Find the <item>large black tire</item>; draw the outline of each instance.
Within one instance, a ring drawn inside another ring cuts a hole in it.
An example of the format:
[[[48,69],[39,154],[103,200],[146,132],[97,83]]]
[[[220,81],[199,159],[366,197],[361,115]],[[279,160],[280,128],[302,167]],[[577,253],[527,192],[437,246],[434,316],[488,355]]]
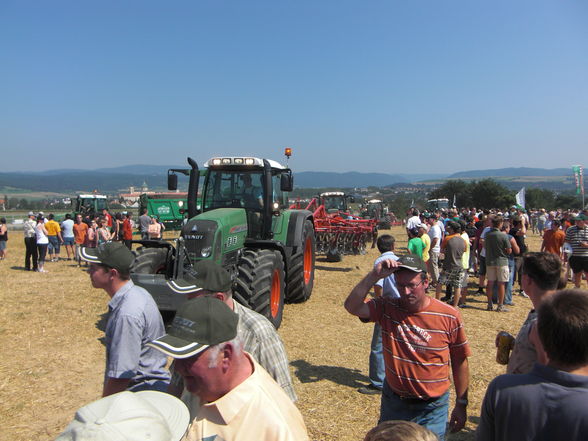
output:
[[[152,274],[160,274],[165,273],[167,262],[167,249],[165,248],[141,247],[135,253],[135,259],[131,267],[131,273]]]
[[[286,302],[291,303],[300,303],[309,299],[313,289],[315,266],[315,256],[316,248],[313,224],[310,220],[306,220],[303,227],[301,246],[296,248],[295,252],[292,254],[287,275],[286,292]]]
[[[262,250],[246,249],[240,259],[238,265],[238,275],[235,283],[234,298],[242,304],[267,317],[277,330],[280,326],[283,314],[285,285],[284,276],[284,266],[282,256],[279,252],[266,249]]]

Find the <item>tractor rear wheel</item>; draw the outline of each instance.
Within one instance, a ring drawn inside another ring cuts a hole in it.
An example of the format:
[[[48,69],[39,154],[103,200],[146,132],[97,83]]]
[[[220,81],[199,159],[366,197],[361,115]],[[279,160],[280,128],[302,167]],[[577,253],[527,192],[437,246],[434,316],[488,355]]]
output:
[[[285,285],[284,274],[284,266],[282,256],[279,252],[267,249],[263,250],[246,249],[240,259],[238,265],[238,274],[235,284],[234,296],[237,301],[269,319],[276,329],[280,326],[283,314]]]
[[[302,236],[302,246],[297,248],[295,253],[292,254],[287,276],[286,293],[286,301],[289,303],[300,303],[308,300],[312,292],[314,279],[315,263],[315,238],[313,225],[310,220],[306,220],[304,224]]]
[[[145,274],[160,274],[165,273],[167,262],[167,249],[165,248],[141,247],[135,253],[135,259],[131,267],[131,272]]]

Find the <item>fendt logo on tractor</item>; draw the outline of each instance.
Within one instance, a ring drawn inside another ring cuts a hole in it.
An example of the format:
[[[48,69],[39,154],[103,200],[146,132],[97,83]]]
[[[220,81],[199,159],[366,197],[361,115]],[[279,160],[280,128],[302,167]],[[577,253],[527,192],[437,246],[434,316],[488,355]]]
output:
[[[194,159],[188,158],[191,169],[169,169],[168,174],[168,187],[170,191],[177,190],[178,173],[189,176],[188,193],[188,219],[182,228],[179,239],[135,241],[143,245],[137,250],[132,272],[133,283],[144,287],[151,293],[162,312],[176,310],[185,299],[184,295],[170,288],[171,284],[189,271],[194,263],[203,259],[215,260],[233,275],[233,295],[236,300],[267,317],[277,329],[281,323],[284,304],[307,301],[313,289],[315,258],[315,237],[313,213],[303,209],[288,208],[288,194],[293,188],[292,171],[274,160],[233,156],[211,158],[204,165],[204,170],[200,170]],[[197,200],[199,181],[203,171],[205,175],[201,197]],[[286,149],[288,159],[292,150]]]

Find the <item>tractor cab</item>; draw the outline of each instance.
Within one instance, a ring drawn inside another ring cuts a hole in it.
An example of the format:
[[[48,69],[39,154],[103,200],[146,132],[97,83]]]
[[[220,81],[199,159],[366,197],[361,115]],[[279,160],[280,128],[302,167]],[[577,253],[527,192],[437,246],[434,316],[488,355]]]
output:
[[[74,218],[76,214],[81,214],[83,217],[88,216],[92,216],[96,214],[101,214],[104,209],[109,209],[108,205],[107,196],[103,195],[93,194],[79,194],[77,198],[72,201]]]
[[[248,237],[255,239],[272,239],[273,235],[272,223],[275,216],[279,216],[283,209],[287,207],[287,192],[292,191],[292,175],[289,169],[275,161],[255,158],[231,157],[211,158],[205,165],[208,171],[203,190],[202,211],[205,212],[221,208],[244,208],[247,215]]]
[[[320,201],[323,206],[324,204],[325,210],[329,213],[349,213],[348,202],[353,202],[353,198],[343,192],[325,192],[320,194]]]

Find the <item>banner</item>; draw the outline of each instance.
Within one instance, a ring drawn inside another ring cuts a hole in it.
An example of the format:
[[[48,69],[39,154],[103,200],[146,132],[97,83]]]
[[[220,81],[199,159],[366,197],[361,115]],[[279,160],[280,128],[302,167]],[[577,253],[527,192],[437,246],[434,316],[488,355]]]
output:
[[[584,194],[583,172],[583,167],[580,165],[574,165],[576,166],[572,166],[572,168],[574,175],[576,187],[576,194]]]
[[[523,187],[516,195],[516,204],[521,207],[523,208],[527,208],[525,206],[525,188]]]

